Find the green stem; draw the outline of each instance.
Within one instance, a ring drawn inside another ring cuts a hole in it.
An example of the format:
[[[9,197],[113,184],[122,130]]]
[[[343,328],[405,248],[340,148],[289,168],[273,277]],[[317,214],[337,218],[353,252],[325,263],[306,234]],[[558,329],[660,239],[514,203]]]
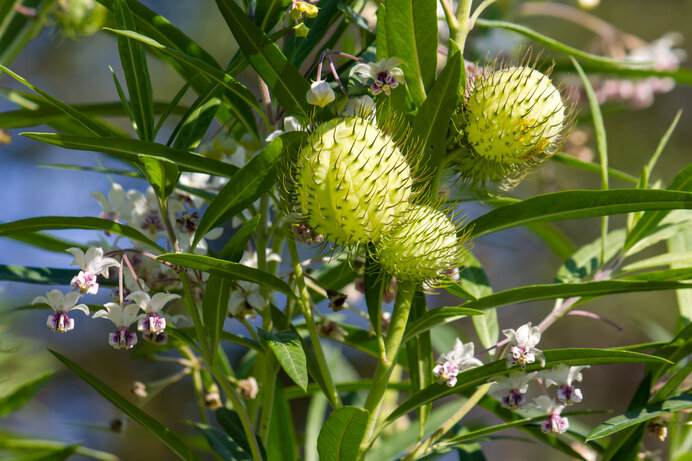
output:
[[[405,461],[413,461],[424,455],[428,449],[433,444],[443,436],[457,424],[478,402],[488,391],[493,383],[487,383],[480,386],[468,400],[437,430],[426,439],[418,444],[414,448],[405,459]]]
[[[316,327],[312,313],[311,306],[311,299],[306,284],[302,267],[297,252],[297,248],[294,240],[288,237],[287,242],[297,286],[300,296],[300,303],[316,358],[321,375],[325,382],[328,392],[327,398],[329,399],[331,405],[334,410],[341,408],[342,404],[327,365],[324,353],[319,340],[319,334]]]
[[[267,440],[270,424],[274,400],[276,379],[276,374],[278,370],[276,361],[271,351],[267,351],[265,354],[264,381],[262,384],[262,409],[258,433],[259,437],[263,440]]]
[[[456,17],[458,24],[458,29],[455,37],[455,41],[463,56],[465,45],[465,41],[471,29],[470,19],[472,0],[459,0],[456,13]]]
[[[415,292],[415,284],[408,282],[399,282],[390,324],[385,343],[385,355],[378,363],[372,383],[372,387],[368,395],[364,408],[369,412],[365,435],[361,444],[358,459],[364,459],[365,454],[374,440],[373,436],[379,413],[392,370],[396,364],[396,361],[406,327]]]

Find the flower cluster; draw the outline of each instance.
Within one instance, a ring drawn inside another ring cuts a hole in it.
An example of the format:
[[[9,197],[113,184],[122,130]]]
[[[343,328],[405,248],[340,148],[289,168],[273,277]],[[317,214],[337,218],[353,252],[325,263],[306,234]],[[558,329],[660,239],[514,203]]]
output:
[[[306,1],[296,0],[292,0],[292,5],[289,11],[289,16],[295,23],[293,27],[297,37],[306,37],[308,34],[310,29],[305,25],[304,20],[306,18],[313,18],[317,17],[319,11],[318,7]]]
[[[437,364],[433,369],[433,374],[438,377],[440,382],[444,382],[448,387],[454,387],[457,382],[457,375],[462,372],[475,367],[483,365],[481,361],[474,357],[474,344],[471,342],[464,344],[457,338],[453,349],[449,353],[441,355],[437,362]]]

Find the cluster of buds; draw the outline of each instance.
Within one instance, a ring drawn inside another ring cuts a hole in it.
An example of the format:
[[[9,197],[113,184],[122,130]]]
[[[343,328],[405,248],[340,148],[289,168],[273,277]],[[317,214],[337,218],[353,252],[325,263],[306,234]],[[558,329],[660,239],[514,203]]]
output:
[[[289,11],[289,15],[294,24],[293,28],[297,37],[306,37],[310,30],[304,23],[305,18],[313,18],[317,17],[319,11],[318,7],[306,1],[296,0],[292,0],[292,6]]]

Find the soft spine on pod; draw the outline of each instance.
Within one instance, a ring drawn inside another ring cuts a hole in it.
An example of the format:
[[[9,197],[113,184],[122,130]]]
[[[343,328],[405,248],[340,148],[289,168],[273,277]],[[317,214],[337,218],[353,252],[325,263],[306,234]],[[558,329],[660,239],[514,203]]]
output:
[[[484,187],[489,184],[500,184],[505,187],[511,187],[532,167],[553,155],[560,145],[567,120],[566,109],[559,90],[554,86],[548,76],[530,67],[507,67],[481,75],[472,80],[468,98],[453,118],[451,142],[462,144],[452,159],[463,180],[474,185]]]
[[[391,229],[375,246],[376,258],[386,271],[401,281],[434,283],[449,277],[448,272],[453,271],[463,264],[466,253],[465,236],[444,212],[431,206],[413,204],[398,217],[396,224]]]
[[[308,143],[301,149],[294,172],[295,196],[299,212],[314,231],[330,241],[345,246],[354,246],[378,240],[408,206],[412,183],[410,166],[398,147],[394,139],[368,120],[360,117],[332,119],[321,125],[309,136]]]

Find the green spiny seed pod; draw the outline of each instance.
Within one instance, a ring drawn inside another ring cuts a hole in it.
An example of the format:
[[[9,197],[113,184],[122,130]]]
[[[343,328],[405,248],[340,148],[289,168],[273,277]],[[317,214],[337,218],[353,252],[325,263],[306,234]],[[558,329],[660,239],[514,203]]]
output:
[[[415,282],[425,281],[431,283],[445,278],[448,272],[461,266],[466,255],[465,236],[458,237],[459,229],[445,213],[430,206],[413,204],[397,218],[397,222],[391,229],[376,245],[376,258],[386,271],[400,280]]]
[[[396,216],[408,207],[412,187],[411,168],[394,139],[369,120],[358,117],[333,119],[317,127],[299,153],[293,179],[298,210],[312,229],[326,239],[340,245],[352,246],[377,240],[394,221]]]
[[[559,91],[546,75],[530,67],[521,66],[504,68],[480,75],[473,80],[468,99],[453,118],[451,141],[462,145],[453,159],[463,180],[476,185],[484,186],[489,183],[500,183],[505,187],[513,185],[532,167],[554,154],[561,142],[567,121],[566,109]]]

